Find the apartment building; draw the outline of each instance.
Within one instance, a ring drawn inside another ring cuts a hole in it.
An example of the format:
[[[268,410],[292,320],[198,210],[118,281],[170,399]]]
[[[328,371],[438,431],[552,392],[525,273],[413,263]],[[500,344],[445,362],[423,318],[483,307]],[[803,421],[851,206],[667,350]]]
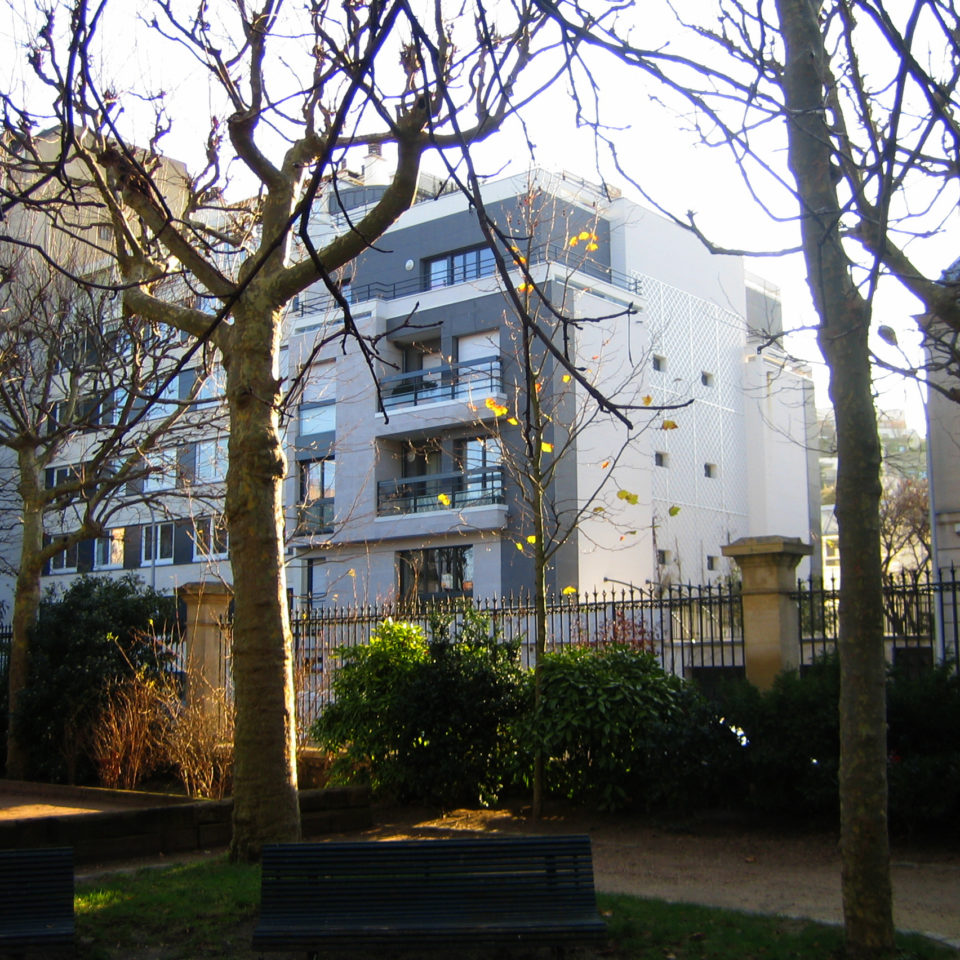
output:
[[[627,406],[633,430],[610,414],[598,413],[589,392],[558,364],[545,364],[537,380],[538,399],[553,411],[549,444],[559,459],[549,485],[551,527],[562,539],[547,568],[548,589],[589,591],[670,580],[705,582],[731,573],[720,547],[742,536],[775,533],[810,538],[820,525],[816,459],[807,442],[816,428],[810,372],[789,362],[775,345],[781,322],[777,292],[745,273],[740,258],[711,256],[686,232],[632,202],[574,177],[540,173],[486,183],[483,204],[518,256],[508,260],[510,283],[519,291],[532,281],[556,309],[555,315],[539,307],[539,319],[593,386]],[[521,433],[526,391],[521,346],[524,331],[468,200],[449,192],[417,204],[339,280],[360,331],[378,344],[377,391],[367,358],[335,341],[316,352],[317,338],[338,325],[340,314],[325,291],[299,299],[288,316],[287,376],[305,375],[298,415],[289,432],[289,587],[314,604],[372,602],[403,596],[496,596],[532,589],[531,516],[524,494],[526,455]],[[375,196],[376,186],[340,191],[340,202],[355,215]],[[324,216],[316,216],[318,239],[324,234]]]
[[[287,311],[282,374],[292,388],[286,419],[288,474],[285,483],[288,591],[302,603],[351,605],[405,597],[500,596],[533,588],[530,452],[524,432],[533,388],[543,416],[540,455],[550,462],[546,515],[549,590],[603,591],[629,584],[710,581],[732,573],[720,547],[742,536],[772,534],[816,538],[820,520],[812,382],[808,371],[779,350],[780,308],[777,291],[746,273],[741,258],[709,255],[687,232],[633,202],[573,176],[538,172],[486,182],[482,195],[502,267],[467,198],[424,175],[417,203],[336,281],[366,348],[341,337],[342,309],[322,283],[294,300]],[[216,369],[188,366],[169,384],[169,401],[190,404],[189,432],[160,454],[156,470],[142,481],[156,496],[133,504],[115,531],[50,563],[47,583],[87,570],[134,571],[162,590],[202,579],[229,579],[229,543],[217,508],[225,467],[225,433],[211,413],[219,409]],[[337,209],[316,209],[310,227],[319,243],[380,196],[379,158],[370,158],[366,177],[344,181],[336,193]],[[511,286],[546,333],[533,344],[534,380],[524,360],[525,330]],[[615,400],[613,412],[597,405],[598,395]]]

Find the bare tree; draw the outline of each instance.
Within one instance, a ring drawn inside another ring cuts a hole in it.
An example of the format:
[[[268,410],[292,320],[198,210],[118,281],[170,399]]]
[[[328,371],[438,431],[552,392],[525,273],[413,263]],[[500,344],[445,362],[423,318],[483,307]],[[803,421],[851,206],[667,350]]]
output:
[[[4,531],[17,546],[12,572],[16,576],[9,675],[10,721],[7,744],[7,776],[22,778],[28,762],[18,735],[17,702],[29,676],[30,632],[39,608],[43,567],[59,560],[64,568],[78,566],[67,559],[76,555],[82,543],[107,536],[115,519],[133,503],[149,503],[152,496],[144,483],[164,467],[158,460],[159,439],[169,436],[187,411],[187,404],[169,403],[166,409],[154,407],[149,400],[161,383],[177,371],[170,341],[147,326],[127,320],[118,312],[116,298],[94,281],[82,287],[38,259],[23,252],[5,265],[0,300],[4,321],[0,334],[0,447],[7,456],[7,482],[17,498],[7,516],[14,529]],[[121,541],[93,545],[110,553],[123,548]]]
[[[280,485],[285,471],[279,431],[283,392],[277,365],[284,304],[318,281],[343,309],[342,335],[373,357],[372,345],[360,337],[336,280],[337,271],[376,241],[416,197],[420,159],[429,148],[461,154],[497,130],[563,70],[568,50],[555,51],[549,12],[529,0],[490,12],[478,4],[468,16],[437,1],[420,17],[406,3],[383,0],[340,8],[322,1],[297,13],[272,0],[253,8],[243,4],[199,4],[194,15],[168,0],[156,0],[147,16],[151,45],[187,54],[205,73],[217,105],[205,143],[207,166],[192,179],[159,156],[160,140],[171,124],[161,95],[115,85],[96,71],[93,50],[98,38],[111,39],[108,1],[74,0],[69,26],[46,14],[28,55],[39,80],[50,91],[48,117],[36,117],[5,96],[4,209],[44,222],[63,242],[45,252],[54,261],[63,245],[92,244],[86,225],[95,217],[111,226],[111,242],[98,247],[117,267],[124,306],[131,314],[176,328],[217,349],[226,370],[230,431],[226,502],[235,595],[234,669],[236,708],[233,857],[256,858],[263,842],[299,836],[290,632],[284,586]],[[334,206],[348,147],[390,144],[397,152],[396,172],[365,209],[317,246],[308,231],[309,211],[322,201]],[[157,109],[157,124],[137,149],[126,134],[122,104],[144,98]],[[170,276],[180,277],[194,293],[216,304],[216,315],[160,297],[157,285]],[[250,201],[229,203],[226,170],[235,160],[254,184]],[[4,231],[0,243],[32,242],[30,229]],[[529,70],[536,60],[552,58],[541,72]]]
[[[879,510],[881,453],[874,408],[871,360],[919,377],[923,371],[874,352],[870,334],[876,301],[889,282],[899,283],[920,301],[930,351],[939,370],[956,369],[955,346],[960,314],[953,282],[938,279],[944,254],[927,250],[954,213],[959,132],[956,96],[960,58],[955,40],[960,22],[954,5],[936,0],[913,0],[894,9],[876,0],[777,0],[773,3],[726,0],[705,20],[693,4],[675,4],[679,25],[687,27],[686,43],[655,50],[642,50],[611,32],[588,43],[657,79],[663,97],[681,105],[704,142],[728,151],[755,200],[773,213],[784,196],[792,197],[810,289],[819,319],[818,340],[830,370],[830,392],[836,414],[838,469],[836,501],[841,555],[840,651],[841,663],[841,793],[844,907],[848,953],[855,957],[891,956],[894,950],[886,811],[886,759]],[[583,11],[561,6],[569,38],[580,37],[588,22]],[[896,334],[887,324],[877,328],[879,339],[896,347]],[[702,235],[695,216],[676,217]],[[785,145],[786,169],[775,152]]]
[[[882,568],[884,577],[899,571],[916,577],[931,570],[931,536],[928,482],[924,479],[902,477],[887,482],[880,506],[880,529]]]

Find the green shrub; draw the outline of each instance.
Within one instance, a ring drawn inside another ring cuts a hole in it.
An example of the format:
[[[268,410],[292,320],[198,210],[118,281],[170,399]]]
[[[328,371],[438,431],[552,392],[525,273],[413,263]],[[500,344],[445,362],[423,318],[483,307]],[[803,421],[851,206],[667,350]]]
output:
[[[681,811],[723,802],[727,773],[739,747],[735,735],[720,723],[716,714],[692,686],[662,670],[655,656],[632,647],[608,644],[599,648],[574,647],[546,655],[542,664],[542,702],[533,722],[532,736],[544,751],[547,789],[574,801],[595,803],[603,809],[624,808]]]
[[[326,708],[310,732],[318,744],[342,753],[332,772],[338,779],[354,778],[359,767],[367,770],[374,795],[406,802],[452,804],[492,801],[500,794],[516,750],[509,730],[523,708],[517,644],[504,643],[491,628],[489,618],[466,605],[457,618],[434,619],[431,643],[417,626],[386,619],[374,632],[368,645],[340,649],[341,665],[333,680],[334,702]]]
[[[743,743],[742,764],[739,774],[741,789],[740,804],[748,810],[765,814],[807,819],[836,818],[838,809],[839,730],[839,669],[836,656],[817,661],[802,677],[795,670],[778,675],[770,691],[760,692],[745,681],[725,685],[719,697],[720,707],[727,723],[742,733]]]
[[[92,753],[93,728],[114,682],[142,670],[161,670],[153,637],[173,629],[176,614],[175,599],[145,587],[140,579],[129,574],[120,579],[87,576],[78,579],[60,596],[50,593],[43,599],[33,633],[29,683],[22,695],[18,731],[29,751],[32,778],[84,783],[93,777],[97,768]]]
[[[887,687],[889,812],[892,829],[902,831],[958,829],[960,821],[960,677],[953,663],[916,673],[892,670]]]

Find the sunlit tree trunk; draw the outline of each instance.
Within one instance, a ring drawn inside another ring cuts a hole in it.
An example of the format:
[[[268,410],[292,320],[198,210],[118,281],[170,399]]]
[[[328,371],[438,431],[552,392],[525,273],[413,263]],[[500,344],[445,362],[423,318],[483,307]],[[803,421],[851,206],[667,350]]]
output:
[[[253,300],[236,311],[236,334],[225,357],[230,415],[229,466],[227,476],[226,511],[229,523],[235,604],[233,639],[233,669],[236,705],[233,830],[230,856],[238,861],[258,859],[262,843],[297,840],[300,835],[296,769],[292,648],[283,560],[282,483],[285,471],[278,416],[280,389],[276,368],[280,324],[274,308],[261,306]]]
[[[18,703],[20,694],[27,687],[30,665],[30,634],[36,620],[41,598],[41,579],[43,564],[41,553],[43,545],[43,509],[37,500],[41,474],[32,449],[18,452],[19,488],[22,505],[21,517],[22,521],[20,555],[12,615],[12,632],[9,659],[8,691],[9,695],[9,714],[7,738],[6,776],[11,779],[24,779],[27,773],[27,758],[24,747],[18,737]]]
[[[840,788],[843,903],[848,956],[861,960],[894,955],[887,813],[885,688],[879,519],[881,454],[873,402],[868,343],[871,309],[854,284],[840,233],[841,207],[831,171],[831,134],[825,109],[826,57],[818,17],[818,5],[807,0],[777,0],[786,51],[784,89],[788,117],[789,161],[801,206],[802,237],[809,284],[820,321],[818,340],[830,371],[830,395],[835,410],[838,456],[836,507],[841,561],[840,614]]]

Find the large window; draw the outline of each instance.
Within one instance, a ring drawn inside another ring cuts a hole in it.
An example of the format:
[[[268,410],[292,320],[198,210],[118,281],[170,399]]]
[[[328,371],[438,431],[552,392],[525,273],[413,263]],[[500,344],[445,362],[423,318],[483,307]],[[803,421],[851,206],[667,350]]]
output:
[[[502,452],[499,440],[491,437],[462,439],[458,445],[458,459],[463,473],[462,490],[457,497],[458,504],[464,506],[500,502],[502,497],[502,472],[500,468],[502,457]]]
[[[141,565],[148,566],[173,563],[174,554],[174,525],[171,521],[144,526],[142,530],[141,547]]]
[[[156,398],[146,413],[149,418],[164,418],[173,414],[179,409],[179,375],[174,375],[170,381],[161,386],[162,381],[158,381],[149,389],[144,392],[144,400],[149,402],[156,394]]]
[[[211,559],[225,559],[229,553],[229,542],[228,531],[225,519],[222,515],[197,518],[194,523],[193,538],[193,559],[198,562]]]
[[[335,459],[328,458],[300,462],[300,503],[298,521],[298,534],[312,534],[327,531],[332,527],[334,512],[335,482]]]
[[[211,483],[224,481],[226,477],[228,454],[226,437],[196,442],[195,449],[194,480],[198,483]]]
[[[116,528],[107,531],[105,536],[96,539],[94,546],[93,569],[98,570],[122,568],[124,557],[124,538],[125,532],[124,528]]]
[[[143,479],[143,493],[155,493],[172,489],[176,486],[177,473],[173,450],[159,451],[150,455],[147,460],[149,471]]]
[[[77,571],[78,567],[78,544],[74,543],[73,545],[56,554],[50,559],[49,567],[51,573],[73,573]]]
[[[426,264],[426,277],[428,288],[436,288],[473,280],[493,274],[496,266],[493,251],[484,245],[427,260]]]
[[[398,554],[400,595],[403,601],[423,600],[444,597],[473,596],[473,546],[455,546],[403,551]]]
[[[333,364],[324,364],[312,366],[305,376],[302,396],[299,409],[299,435],[304,436],[332,432],[336,427],[336,396],[334,383],[332,378]]]

